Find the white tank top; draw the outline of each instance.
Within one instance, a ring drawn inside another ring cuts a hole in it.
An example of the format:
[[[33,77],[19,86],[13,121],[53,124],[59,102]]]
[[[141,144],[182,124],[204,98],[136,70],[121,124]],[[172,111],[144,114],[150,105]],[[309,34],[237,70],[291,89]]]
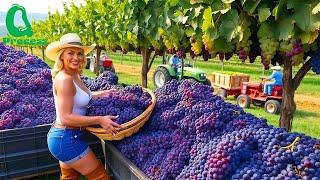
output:
[[[89,89],[89,94],[85,91],[83,90],[73,81],[76,88],[76,93],[73,98],[73,108],[72,113],[80,115],[85,115],[86,113],[87,107],[92,97],[92,93]],[[60,124],[62,125],[61,121],[59,117],[59,112],[57,106],[57,97],[55,93],[53,93],[54,95],[55,106],[56,112],[56,123]]]

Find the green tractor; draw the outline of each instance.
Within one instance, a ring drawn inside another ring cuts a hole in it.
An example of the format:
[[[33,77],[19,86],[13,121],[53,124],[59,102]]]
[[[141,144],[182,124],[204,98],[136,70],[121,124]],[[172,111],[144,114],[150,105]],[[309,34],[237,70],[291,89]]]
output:
[[[184,79],[191,79],[205,84],[211,86],[211,82],[210,81],[207,77],[205,72],[203,70],[192,67],[190,64],[184,64],[184,60],[183,58],[179,58],[180,62],[178,66],[175,66],[174,63],[170,62],[170,60],[172,60],[172,58],[178,58],[174,54],[170,59],[169,62],[167,59],[167,63],[168,61],[169,63],[158,65],[153,75],[153,81],[155,85],[157,88],[162,86],[169,81],[173,79],[181,80]],[[165,60],[163,61],[166,62]]]

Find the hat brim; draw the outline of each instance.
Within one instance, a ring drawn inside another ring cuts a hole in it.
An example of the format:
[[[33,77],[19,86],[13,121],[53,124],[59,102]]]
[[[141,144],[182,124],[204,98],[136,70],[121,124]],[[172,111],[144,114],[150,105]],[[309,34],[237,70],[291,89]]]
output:
[[[271,67],[272,70],[279,70],[283,69],[279,66],[274,66],[276,67]]]
[[[90,46],[83,46],[71,44],[64,44],[57,41],[58,42],[53,42],[48,45],[45,51],[45,55],[50,59],[54,61],[56,61],[58,57],[57,57],[59,53],[60,50],[66,48],[74,47],[78,48],[83,49],[84,53],[84,55],[86,55],[92,51],[95,47],[97,45],[93,44]]]

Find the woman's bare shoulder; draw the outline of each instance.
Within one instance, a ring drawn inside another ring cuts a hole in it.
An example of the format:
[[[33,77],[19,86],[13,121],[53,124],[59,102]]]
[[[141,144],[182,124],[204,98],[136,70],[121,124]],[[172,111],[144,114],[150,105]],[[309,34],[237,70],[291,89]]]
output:
[[[68,74],[63,72],[59,72],[56,76],[54,82],[54,86],[59,89],[62,88],[60,89],[65,89],[65,88],[69,89],[73,87],[74,86],[73,83],[73,78],[72,76]]]

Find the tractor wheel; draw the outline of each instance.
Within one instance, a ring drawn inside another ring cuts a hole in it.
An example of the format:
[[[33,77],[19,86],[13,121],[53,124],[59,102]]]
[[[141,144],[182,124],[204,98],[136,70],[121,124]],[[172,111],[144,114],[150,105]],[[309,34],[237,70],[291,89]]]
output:
[[[221,88],[217,89],[217,90],[216,94],[222,98],[225,99],[227,98],[227,91],[224,89]]]
[[[281,106],[280,102],[276,100],[269,100],[265,103],[264,107],[266,112],[270,113],[271,114],[279,114]]]
[[[247,95],[239,95],[237,98],[237,102],[238,106],[242,108],[246,108],[250,107],[250,105],[251,101],[249,96]]]
[[[166,83],[172,79],[172,78],[169,73],[168,70],[163,67],[158,67],[155,71],[153,77],[153,81],[155,85],[157,88],[161,87]]]
[[[206,80],[203,84],[210,86],[211,86],[211,81],[210,80],[206,78]]]

